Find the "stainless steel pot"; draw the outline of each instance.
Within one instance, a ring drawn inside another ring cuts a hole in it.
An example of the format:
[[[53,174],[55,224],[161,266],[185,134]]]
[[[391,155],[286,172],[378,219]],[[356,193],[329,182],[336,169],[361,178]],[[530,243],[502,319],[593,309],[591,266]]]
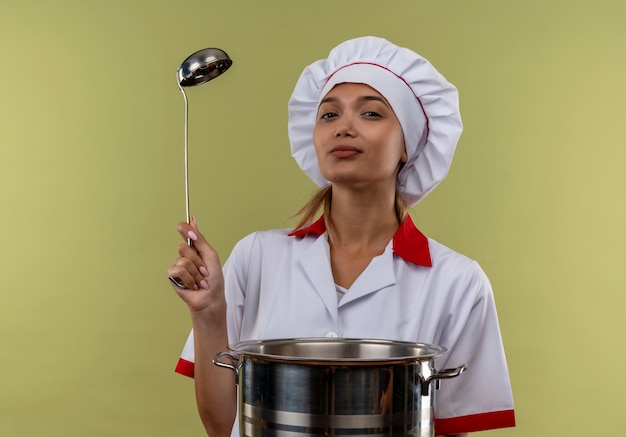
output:
[[[233,370],[239,389],[239,422],[241,436],[287,437],[342,435],[357,436],[405,436],[434,437],[434,399],[439,380],[456,377],[466,369],[465,365],[440,371],[434,370],[434,359],[446,353],[445,348],[429,344],[379,340],[320,338],[250,341],[237,344],[231,351],[218,354],[213,361],[215,365]]]

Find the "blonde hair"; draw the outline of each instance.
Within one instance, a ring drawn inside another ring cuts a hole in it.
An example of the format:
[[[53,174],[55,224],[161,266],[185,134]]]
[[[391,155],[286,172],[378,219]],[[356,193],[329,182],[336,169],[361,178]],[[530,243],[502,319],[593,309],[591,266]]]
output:
[[[329,216],[331,207],[332,193],[332,185],[328,185],[319,189],[309,200],[293,217],[301,217],[298,223],[291,232],[303,229],[310,225],[317,217],[318,211],[322,209],[324,219],[327,224],[329,223]],[[395,198],[395,213],[399,223],[401,223],[409,213],[409,207],[396,189]]]

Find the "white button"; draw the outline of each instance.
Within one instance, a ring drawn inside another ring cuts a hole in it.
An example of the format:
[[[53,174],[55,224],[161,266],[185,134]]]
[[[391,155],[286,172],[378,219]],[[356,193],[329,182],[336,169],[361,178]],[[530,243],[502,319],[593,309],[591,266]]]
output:
[[[329,331],[326,335],[326,337],[335,338],[339,337],[337,333],[333,331]]]

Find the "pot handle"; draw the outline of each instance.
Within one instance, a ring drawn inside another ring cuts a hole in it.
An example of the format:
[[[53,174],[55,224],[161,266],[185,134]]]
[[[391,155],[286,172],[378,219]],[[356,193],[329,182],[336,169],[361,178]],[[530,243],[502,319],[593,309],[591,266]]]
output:
[[[422,394],[428,397],[430,384],[433,381],[435,381],[435,389],[440,389],[440,381],[444,379],[450,379],[458,376],[462,373],[467,370],[467,365],[463,364],[455,368],[443,369],[432,375],[428,378],[422,382]]]
[[[241,366],[233,364],[239,362],[239,358],[235,356],[228,352],[221,352],[216,355],[213,359],[213,364],[219,367],[227,368],[233,371],[235,376],[235,384],[238,384],[239,368]],[[227,363],[220,361],[224,356],[230,359],[231,363]]]

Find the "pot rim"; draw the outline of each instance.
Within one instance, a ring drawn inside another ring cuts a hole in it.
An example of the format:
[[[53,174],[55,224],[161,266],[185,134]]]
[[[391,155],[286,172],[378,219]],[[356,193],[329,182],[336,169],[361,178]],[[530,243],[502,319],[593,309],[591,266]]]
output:
[[[429,360],[447,354],[447,349],[441,346],[425,343],[420,343],[392,340],[376,339],[338,338],[312,338],[271,339],[267,340],[252,340],[240,342],[229,349],[236,354],[266,361],[285,362],[327,365],[333,363],[340,365],[354,364],[383,363],[389,364],[413,362]],[[347,356],[325,356],[302,355],[296,356],[271,352],[272,349],[283,345],[287,346],[308,345],[329,345],[336,348],[341,346],[352,347],[364,346],[370,348],[368,356],[355,356],[351,354]],[[398,352],[398,354],[392,356],[376,353],[392,349]],[[270,353],[262,351],[268,348],[270,349]]]

